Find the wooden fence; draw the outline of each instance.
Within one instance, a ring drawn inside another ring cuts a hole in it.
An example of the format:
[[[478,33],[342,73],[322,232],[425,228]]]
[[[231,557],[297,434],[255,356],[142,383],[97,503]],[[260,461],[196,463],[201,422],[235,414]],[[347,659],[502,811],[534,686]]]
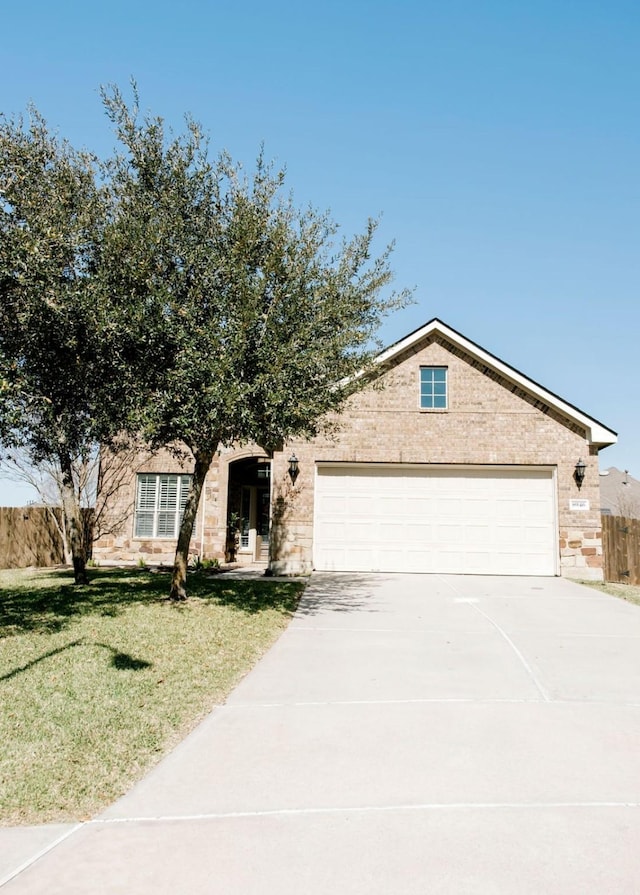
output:
[[[13,508],[0,507],[0,568],[21,568],[29,566],[53,566],[64,562],[63,545],[50,511],[44,507],[35,507]]]
[[[604,562],[604,575],[606,581],[640,585],[640,520],[621,516],[602,515],[602,526]]]

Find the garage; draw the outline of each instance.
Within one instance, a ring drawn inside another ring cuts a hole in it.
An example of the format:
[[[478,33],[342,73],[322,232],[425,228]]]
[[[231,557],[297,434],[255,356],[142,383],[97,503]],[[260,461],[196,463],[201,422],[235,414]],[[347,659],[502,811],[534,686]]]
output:
[[[557,575],[558,557],[554,469],[541,467],[475,467],[418,465],[404,466],[385,464],[326,464],[316,466],[314,541],[314,568],[324,571],[396,571],[432,573],[514,575]]]

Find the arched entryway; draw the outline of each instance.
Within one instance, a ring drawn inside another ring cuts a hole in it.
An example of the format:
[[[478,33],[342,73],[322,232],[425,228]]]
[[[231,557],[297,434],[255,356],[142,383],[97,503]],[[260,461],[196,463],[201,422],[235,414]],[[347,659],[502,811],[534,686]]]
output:
[[[252,457],[231,462],[229,466],[227,527],[230,534],[228,553],[235,553],[234,560],[241,563],[268,562],[269,558],[270,507],[271,487],[271,461],[263,457]]]

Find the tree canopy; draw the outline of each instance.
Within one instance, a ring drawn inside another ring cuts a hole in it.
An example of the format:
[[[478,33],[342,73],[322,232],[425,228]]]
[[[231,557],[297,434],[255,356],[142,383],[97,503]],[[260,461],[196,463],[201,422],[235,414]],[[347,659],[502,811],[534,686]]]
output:
[[[95,270],[106,213],[106,195],[97,182],[95,159],[51,135],[40,115],[32,109],[27,124],[21,119],[0,121],[0,441],[5,447],[22,448],[32,463],[53,462],[59,470],[63,486],[63,504],[71,529],[69,535],[78,583],[85,579],[79,503],[73,480],[74,462],[87,457],[98,439],[111,429],[109,391],[115,379],[103,361],[109,356],[108,335]]]
[[[33,110],[27,128],[22,121],[3,121],[0,132],[0,356],[2,414],[0,420],[3,439],[29,445],[36,460],[49,454],[61,444],[73,454],[81,449],[94,422],[94,362],[91,337],[99,310],[92,276],[98,235],[103,219],[103,198],[96,184],[93,158],[50,136],[43,120]]]
[[[115,423],[135,429],[148,445],[186,445],[195,458],[192,482],[178,540],[171,596],[184,599],[187,553],[206,472],[219,445],[254,442],[271,451],[291,437],[311,437],[327,425],[329,412],[339,410],[372,360],[373,338],[384,314],[407,303],[409,292],[391,292],[390,246],[377,257],[371,253],[378,222],[369,220],[363,233],[344,240],[329,215],[310,207],[298,208],[285,188],[285,174],[266,162],[262,152],[249,175],[223,151],[212,159],[209,144],[198,125],[188,118],[182,135],[169,133],[160,117],[140,116],[136,91],[129,106],[117,88],[103,89],[103,102],[119,141],[119,150],[104,163],[102,185],[96,186],[93,160],[56,142],[52,170],[61,172],[52,181],[47,165],[37,160],[24,176],[33,184],[28,195],[34,226],[17,204],[19,175],[13,193],[4,192],[3,230],[10,234],[12,250],[0,256],[3,311],[10,327],[0,345],[4,401],[0,408],[1,437],[31,438],[35,457],[52,451],[56,431],[79,447],[85,435],[113,435]],[[67,351],[70,362],[54,394],[41,386]],[[63,205],[61,225],[53,212],[36,214],[38,188],[47,195],[42,207]],[[27,138],[48,145],[43,123],[38,118]],[[20,144],[15,127],[0,160],[4,169],[10,148]],[[8,331],[12,326],[24,346],[19,362]],[[48,336],[38,332],[39,322],[54,317]],[[66,234],[58,254],[52,250],[58,230]],[[111,388],[111,409],[106,416],[101,401]],[[58,429],[49,420],[74,420]],[[23,235],[37,225],[37,240]]]
[[[122,303],[112,301],[103,281],[101,260],[106,224],[114,215],[114,197],[101,176],[98,160],[88,152],[78,151],[51,132],[37,110],[31,109],[27,118],[0,118],[0,444],[7,458],[19,452],[25,464],[39,465],[51,472],[59,487],[68,544],[72,554],[77,584],[86,580],[86,553],[81,516],[85,470],[94,462],[100,443],[113,443],[120,433],[141,428],[136,387],[144,367],[137,330],[129,328],[129,317]]]

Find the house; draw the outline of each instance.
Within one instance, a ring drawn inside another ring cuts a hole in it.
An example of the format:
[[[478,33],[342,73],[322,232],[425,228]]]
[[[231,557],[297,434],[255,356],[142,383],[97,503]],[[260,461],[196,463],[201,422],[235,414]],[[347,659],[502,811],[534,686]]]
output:
[[[350,397],[340,417],[337,435],[290,442],[271,456],[255,446],[221,448],[208,475],[191,549],[202,557],[226,557],[230,522],[239,524],[238,562],[268,561],[272,572],[290,574],[322,570],[541,575],[602,579],[598,452],[616,441],[617,434],[435,318],[378,355],[378,379]],[[188,466],[181,466],[167,451],[141,461],[113,509],[125,517],[119,533],[99,541],[93,553],[99,560],[172,562],[180,513],[188,485]]]
[[[640,482],[629,474],[628,470],[620,471],[615,466],[600,471],[600,498],[601,514],[606,515],[623,516],[629,518],[640,518]]]

